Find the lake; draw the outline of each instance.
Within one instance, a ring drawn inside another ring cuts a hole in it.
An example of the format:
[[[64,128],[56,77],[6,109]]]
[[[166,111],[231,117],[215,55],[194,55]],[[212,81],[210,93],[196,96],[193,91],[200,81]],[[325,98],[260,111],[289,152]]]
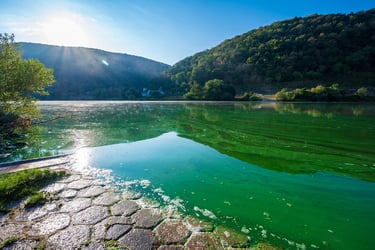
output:
[[[212,221],[217,226],[221,225],[249,235],[253,242],[264,241],[273,245],[291,249],[373,249],[375,245],[375,140],[375,104],[277,103],[143,102],[42,102],[38,105],[45,116],[41,121],[42,128],[30,139],[36,143],[28,148],[18,151],[14,158],[27,158],[51,155],[71,151],[76,152],[77,166],[89,166],[95,169],[109,171],[115,184],[146,196],[165,206],[171,206],[186,214]],[[49,118],[53,121],[44,124]]]

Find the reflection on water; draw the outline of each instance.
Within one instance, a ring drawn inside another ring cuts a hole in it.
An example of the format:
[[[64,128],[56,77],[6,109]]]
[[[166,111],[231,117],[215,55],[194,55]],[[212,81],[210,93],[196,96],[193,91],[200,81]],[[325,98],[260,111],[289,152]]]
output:
[[[30,139],[30,146],[15,153],[12,159],[45,156],[85,146],[99,146],[138,141],[159,136],[174,130],[181,136],[211,147],[222,153],[252,164],[277,171],[293,173],[314,173],[322,171],[360,178],[369,181],[375,181],[375,168],[374,151],[375,145],[374,104],[334,104],[284,103],[194,103],[120,102],[41,102],[40,107],[45,116],[43,120],[53,119],[55,117],[66,117],[46,124]]]
[[[249,234],[255,240],[264,240],[287,247],[300,245],[309,248],[318,247],[328,249],[354,249],[360,241],[362,249],[370,249],[375,243],[371,234],[374,230],[374,219],[375,146],[374,105],[368,104],[239,103],[107,102],[41,102],[40,107],[45,116],[43,120],[52,120],[31,137],[30,146],[14,153],[13,159],[41,156],[75,150],[82,171],[88,171],[120,182],[123,187],[143,192],[160,201],[202,218],[213,219],[218,224],[223,223]]]
[[[112,176],[123,181],[120,185],[158,201],[173,211],[179,210],[185,213],[212,221],[217,225],[225,225],[246,233],[255,241],[268,241],[284,247],[313,248],[353,249],[360,241],[368,249],[373,245],[372,232],[375,228],[373,222],[375,218],[373,212],[375,208],[375,184],[359,181],[355,179],[320,173],[294,175],[270,171],[223,154],[207,146],[180,137],[175,133],[167,133],[155,138],[135,142],[80,149],[78,153],[80,167],[95,167],[95,171],[110,170]]]

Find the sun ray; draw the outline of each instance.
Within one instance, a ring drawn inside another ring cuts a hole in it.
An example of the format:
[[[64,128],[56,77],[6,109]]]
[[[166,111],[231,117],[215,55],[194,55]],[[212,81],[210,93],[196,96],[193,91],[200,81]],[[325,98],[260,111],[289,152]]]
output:
[[[83,18],[77,15],[71,14],[63,14],[50,17],[42,24],[42,28],[44,35],[46,39],[49,44],[69,46],[80,46],[84,47],[88,46],[89,42],[88,33],[84,26]]]

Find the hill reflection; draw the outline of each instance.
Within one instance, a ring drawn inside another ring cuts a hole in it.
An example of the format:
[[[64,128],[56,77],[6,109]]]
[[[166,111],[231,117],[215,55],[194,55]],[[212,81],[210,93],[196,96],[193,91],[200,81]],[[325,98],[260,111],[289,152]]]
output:
[[[203,103],[117,102],[41,102],[40,107],[45,116],[44,120],[61,115],[66,118],[44,124],[44,129],[33,139],[36,143],[22,152],[18,152],[18,156],[25,158],[29,157],[28,152],[35,156],[51,153],[87,146],[99,146],[138,141],[156,137],[174,130],[181,136],[209,146],[220,152],[249,163],[273,170],[291,173],[304,173],[327,172],[354,177],[369,181],[375,181],[375,160],[373,152],[375,145],[374,110],[372,104],[341,104],[275,103]]]

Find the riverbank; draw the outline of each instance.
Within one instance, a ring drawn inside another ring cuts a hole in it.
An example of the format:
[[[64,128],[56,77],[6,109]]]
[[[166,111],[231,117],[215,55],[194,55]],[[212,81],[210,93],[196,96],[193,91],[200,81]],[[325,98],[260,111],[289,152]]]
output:
[[[121,191],[91,176],[76,171],[72,169],[70,156],[36,162],[32,162],[33,165],[24,164],[22,168],[33,168],[48,167],[52,169],[67,169],[71,174],[63,179],[51,184],[42,190],[51,194],[49,202],[41,206],[32,208],[25,208],[22,203],[14,207],[9,214],[0,214],[0,245],[5,249],[117,249],[228,249],[236,247],[249,247],[250,239],[245,235],[239,234],[226,228],[214,227],[212,223],[195,219],[147,202],[141,197],[126,191]],[[20,166],[14,165],[6,171],[21,170]],[[250,249],[259,249],[265,245],[258,245]]]

